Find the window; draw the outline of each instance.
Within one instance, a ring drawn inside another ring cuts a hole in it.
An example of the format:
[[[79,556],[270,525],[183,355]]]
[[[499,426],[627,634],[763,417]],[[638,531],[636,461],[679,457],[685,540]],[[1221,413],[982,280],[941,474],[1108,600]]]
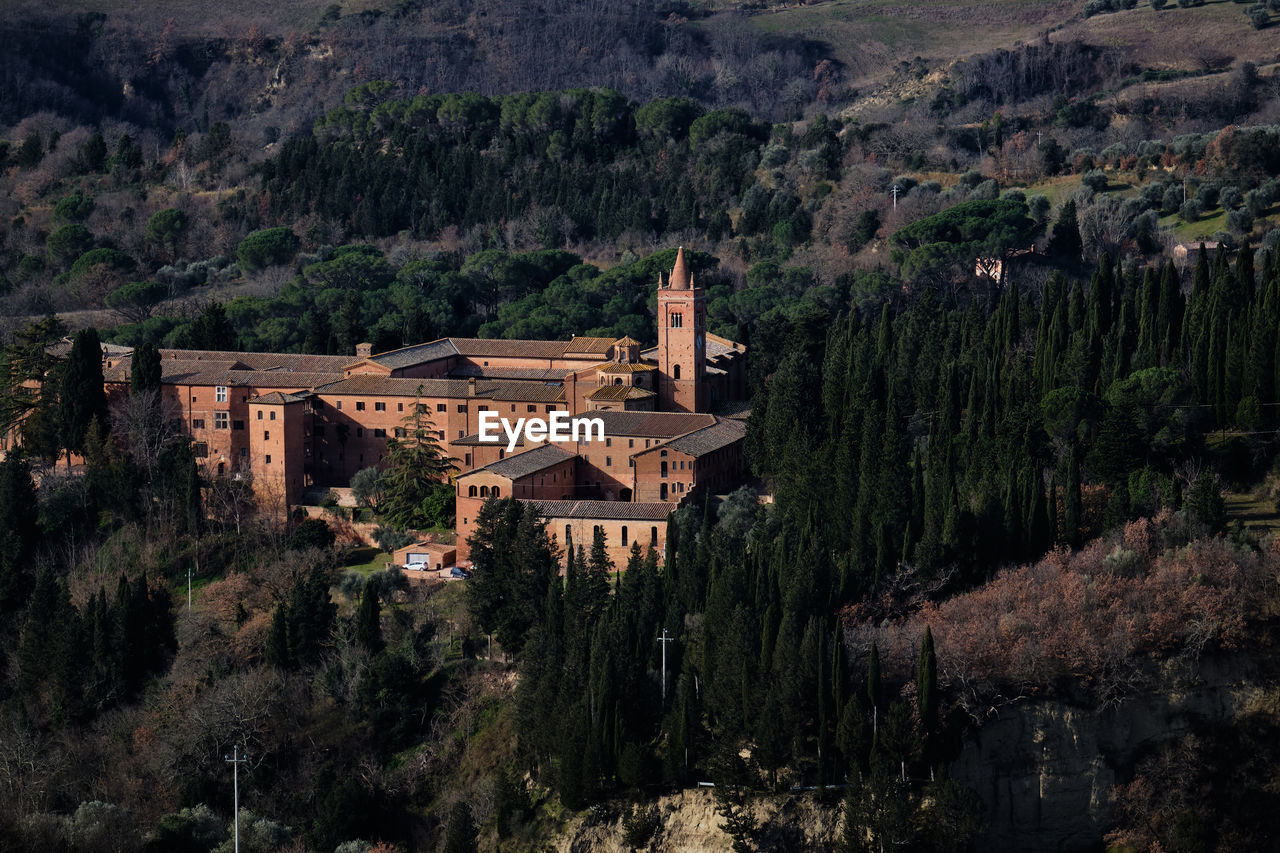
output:
[[[665,449],[660,451],[660,457],[664,457],[664,459],[667,455],[667,449],[666,451]]]
[[[489,410],[487,406],[488,405],[481,405],[477,408],[479,412],[484,412]]]
[[[261,409],[260,408],[257,412],[257,419],[262,421],[263,417],[263,413]]]
[[[214,423],[215,429],[228,429],[229,425],[229,413],[225,412],[214,412]]]
[[[621,526],[621,546],[626,547],[628,544],[628,529],[626,525]]]
[[[365,403],[362,401],[357,401],[355,405],[357,411],[365,411]]]
[[[537,406],[532,404],[527,406],[527,411],[530,413],[535,413],[537,410]]]
[[[363,437],[364,431],[362,427],[357,427],[355,431],[356,431],[356,437],[358,438]]]
[[[337,410],[341,411],[343,407],[342,405],[342,401],[338,401],[337,400],[336,405]]]
[[[203,418],[197,419],[193,418],[191,421],[191,430],[201,430],[205,429],[205,422]]]
[[[461,439],[465,437],[465,431],[463,430],[458,430],[458,439]]]
[[[489,490],[487,486],[482,485],[479,490],[479,497],[488,497]]]
[[[477,487],[473,485],[468,488],[468,497],[477,497]]]
[[[403,438],[406,436],[406,432],[405,428],[401,428],[397,427],[399,428],[394,428],[394,436],[397,438]]]
[[[374,402],[374,411],[386,411],[386,402]]]
[[[629,439],[628,442],[628,447],[630,448],[634,448],[634,439]]]
[[[670,328],[682,328],[682,314],[677,312],[670,313]]]
[[[612,462],[611,457],[606,456],[606,467],[610,467],[612,466]]]
[[[673,366],[673,378],[679,381],[681,372],[679,363]]]
[[[495,498],[499,497],[500,493],[500,490],[498,486],[493,486],[491,489],[491,496]]]
[[[269,441],[270,439],[270,435],[269,431],[264,431],[263,434],[263,440],[265,441]]]
[[[605,442],[605,446],[607,447],[611,447],[611,438],[606,438]]]
[[[265,455],[265,463],[269,465],[272,461],[272,458],[270,454],[266,454],[268,455]]]
[[[466,413],[467,409],[467,404],[457,404],[457,412],[462,413]]]
[[[403,412],[404,408],[403,403],[401,403],[403,402],[397,403],[397,411],[402,412]]]
[[[228,390],[226,386],[215,386],[215,402],[227,402],[228,398]]]
[[[248,455],[248,447],[241,447],[239,453],[241,459],[247,459]]]
[[[651,529],[651,536],[650,543],[652,547],[656,548],[658,544],[658,528],[654,525]]]
[[[444,430],[439,430],[438,433],[438,439],[444,442],[445,438],[445,434]]]
[[[381,428],[374,428],[374,438],[386,438],[386,433],[385,429]]]
[[[464,454],[464,464],[468,467],[472,465],[472,457],[470,453]]]
[[[443,403],[436,403],[436,411],[439,413],[443,413],[447,412],[447,404]]]
[[[204,442],[196,442],[192,445],[193,455],[198,458],[206,458],[208,455],[208,445]]]
[[[269,420],[273,420],[272,421],[276,420],[276,414],[277,414],[275,410],[271,410],[269,414]]]
[[[661,463],[661,472],[660,476],[664,478],[668,477],[668,463],[664,459]],[[665,483],[663,487],[665,490]]]
[[[242,420],[232,420],[232,429],[241,431],[245,429],[245,422]]]

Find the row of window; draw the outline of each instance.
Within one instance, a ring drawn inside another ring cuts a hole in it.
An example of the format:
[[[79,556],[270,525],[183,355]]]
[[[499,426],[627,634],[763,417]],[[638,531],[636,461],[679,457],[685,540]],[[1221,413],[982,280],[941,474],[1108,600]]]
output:
[[[495,498],[500,497],[500,488],[496,485],[491,487],[485,486],[477,487],[473,485],[468,488],[468,497],[493,497]]]
[[[620,543],[622,547],[626,547],[630,544],[628,526],[623,525],[620,532],[621,539]],[[658,545],[658,528],[654,525],[650,530],[650,545],[656,549]],[[566,541],[570,540],[572,536],[572,529],[571,525],[565,524],[565,531]],[[600,525],[594,525],[593,529],[593,533],[600,533],[602,529]]]

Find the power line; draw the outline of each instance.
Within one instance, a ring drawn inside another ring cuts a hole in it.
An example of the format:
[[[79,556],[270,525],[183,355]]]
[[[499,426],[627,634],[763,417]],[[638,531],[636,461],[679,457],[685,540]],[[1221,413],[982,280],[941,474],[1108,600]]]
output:
[[[675,637],[668,637],[665,626],[662,631],[662,635],[656,640],[662,644],[662,673],[661,692],[663,703],[665,704],[667,676],[666,675],[667,666],[666,661],[667,643],[675,641]]]

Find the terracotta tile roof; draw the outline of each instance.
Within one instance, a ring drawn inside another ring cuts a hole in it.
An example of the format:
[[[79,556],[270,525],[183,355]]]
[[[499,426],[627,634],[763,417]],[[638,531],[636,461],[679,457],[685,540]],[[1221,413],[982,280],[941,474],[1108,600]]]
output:
[[[613,342],[613,346],[622,347],[635,346],[639,346],[640,342],[628,336],[621,337]]]
[[[596,365],[597,372],[609,374],[627,374],[641,372],[653,371],[657,369],[657,364],[641,363],[636,363],[626,364],[614,362],[606,362]]]
[[[234,361],[244,365],[246,369],[258,371],[285,371],[315,373],[342,373],[343,367],[352,363],[352,356],[313,355],[307,354],[255,353],[226,351],[179,350],[160,349],[161,361]]]
[[[714,417],[709,414],[654,412],[599,411],[576,416],[574,420],[599,418],[603,423],[606,437],[619,436],[657,438],[671,438],[698,430],[716,423]]]
[[[479,469],[469,472],[463,477],[482,472],[498,475],[513,481],[572,459],[576,459],[576,454],[565,450],[554,444],[541,444],[527,451],[512,455]]]
[[[636,456],[647,454],[659,449],[674,450],[696,457],[702,456],[723,448],[743,439],[746,431],[746,424],[742,421],[725,419],[705,428],[680,436],[657,447],[638,452]]]
[[[587,399],[595,401],[619,401],[631,399],[644,399],[656,396],[653,391],[626,385],[612,385],[599,388],[587,395]]]
[[[449,338],[460,355],[472,357],[513,357],[555,359],[563,357],[568,342],[558,341],[542,341],[522,340]]]
[[[705,337],[706,345],[706,354],[709,360],[737,353],[745,356],[746,346],[720,336],[708,333]]]
[[[305,397],[300,395],[272,392],[265,395],[254,397],[249,401],[252,403],[271,405],[281,405],[305,401]]]
[[[564,349],[564,354],[591,353],[605,354],[613,345],[615,339],[600,337],[576,337],[567,343]]]
[[[375,363],[393,370],[425,363],[448,357],[457,355],[458,351],[450,338],[415,345],[374,355],[365,359],[349,363],[348,367],[367,361]]]
[[[676,509],[679,504],[667,502],[628,502],[624,501],[572,500],[546,501],[527,500],[523,502],[533,507],[545,518],[569,518],[641,521],[665,521],[668,515]]]
[[[572,369],[560,368],[502,368],[482,367],[471,365],[460,365],[449,372],[449,378],[462,378],[473,377],[499,380],[548,381],[559,382],[576,371]]]
[[[725,418],[745,421],[751,414],[751,401],[734,401],[722,400],[717,403],[714,408],[714,414]]]
[[[464,380],[434,379],[391,377],[375,374],[355,374],[315,388],[315,393],[327,395],[347,395],[415,397],[420,394],[425,397],[464,398],[468,396],[468,383]]]

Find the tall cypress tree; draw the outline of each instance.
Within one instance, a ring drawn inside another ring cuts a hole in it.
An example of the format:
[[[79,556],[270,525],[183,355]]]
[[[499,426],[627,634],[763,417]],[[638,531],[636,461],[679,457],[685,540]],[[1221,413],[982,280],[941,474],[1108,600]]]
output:
[[[96,419],[104,433],[110,428],[103,378],[101,342],[95,329],[89,328],[76,333],[68,359],[62,369],[59,398],[59,415],[63,448],[68,454],[68,467],[71,453],[82,451],[90,422]]]
[[[379,596],[375,585],[367,583],[364,588],[357,613],[356,624],[356,639],[359,644],[374,654],[378,653],[384,646],[380,617],[381,610]]]

